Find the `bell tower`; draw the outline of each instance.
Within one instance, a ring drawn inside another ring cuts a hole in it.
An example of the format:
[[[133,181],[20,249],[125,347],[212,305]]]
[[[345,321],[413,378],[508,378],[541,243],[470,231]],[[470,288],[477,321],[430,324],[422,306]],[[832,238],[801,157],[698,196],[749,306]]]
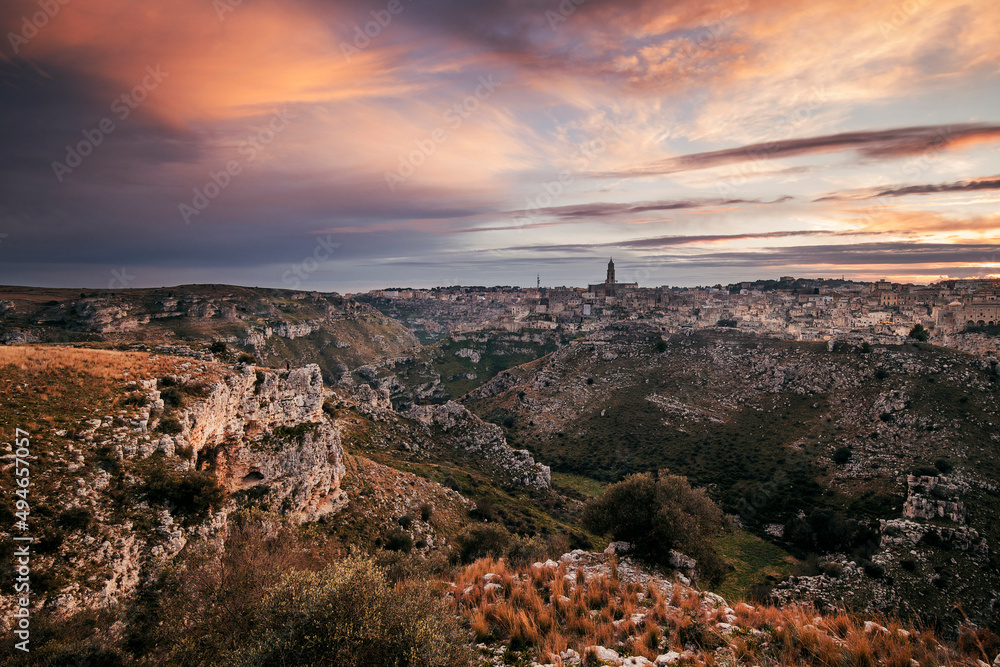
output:
[[[609,262],[607,272],[606,284],[610,285],[614,285],[616,282],[615,275],[615,271],[613,259],[609,258]]]

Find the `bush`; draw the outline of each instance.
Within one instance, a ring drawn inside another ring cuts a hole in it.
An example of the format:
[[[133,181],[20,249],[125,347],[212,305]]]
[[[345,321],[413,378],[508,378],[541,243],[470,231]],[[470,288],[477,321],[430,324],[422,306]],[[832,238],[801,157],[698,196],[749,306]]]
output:
[[[922,342],[924,342],[928,340],[930,336],[930,331],[924,328],[923,325],[918,323],[912,328],[908,334],[909,338]]]
[[[175,386],[170,386],[160,392],[160,397],[163,401],[166,408],[179,408],[183,406],[184,400],[181,391]]]
[[[387,532],[384,538],[383,544],[386,549],[392,551],[400,551],[406,553],[410,552],[413,547],[413,541],[411,536],[404,530],[395,526]]]
[[[913,467],[912,474],[918,477],[924,476],[933,477],[937,476],[941,473],[937,467],[924,465]]]
[[[222,356],[226,355],[228,351],[228,347],[225,341],[214,341],[209,347],[209,351],[213,354],[218,356]]]
[[[875,373],[875,378],[878,380],[885,380],[890,375],[887,370],[879,368]]]
[[[189,470],[181,472],[157,466],[148,475],[142,491],[151,504],[166,504],[173,508],[174,514],[193,520],[205,519],[210,509],[215,509],[220,506],[225,497],[225,492],[213,475],[207,472]]]
[[[839,447],[835,452],[833,456],[833,461],[838,464],[843,464],[847,462],[851,458],[852,452],[851,448],[847,447]]]
[[[256,363],[256,357],[252,354],[246,352],[242,352],[237,358],[237,362],[243,364],[251,365]]]
[[[160,420],[157,426],[156,430],[161,433],[168,435],[175,435],[182,432],[183,428],[179,420],[172,417],[167,417]]]
[[[93,514],[90,509],[82,507],[77,507],[65,510],[58,515],[56,519],[57,525],[68,530],[86,530],[90,525],[93,519]]]
[[[425,522],[429,521],[433,513],[433,507],[427,503],[423,503],[419,509],[421,520]]]
[[[260,631],[255,644],[236,651],[230,664],[266,667],[272,665],[417,665],[429,667],[472,664],[472,655],[463,632],[449,609],[424,586],[408,585],[392,586],[382,570],[359,558],[350,558],[316,573],[297,572],[288,574],[266,598],[255,615],[254,624]]]
[[[141,393],[130,393],[123,398],[123,405],[128,406],[144,406],[147,401],[146,395]]]
[[[934,463],[934,467],[943,475],[948,474],[954,470],[954,466],[949,460],[941,458],[942,459],[937,459]]]
[[[499,558],[505,556],[509,551],[513,538],[509,531],[501,525],[493,524],[469,526],[455,538],[454,542],[458,559],[463,563],[470,563],[480,558],[490,557]]]
[[[685,477],[661,474],[657,477],[647,473],[631,475],[621,482],[610,486],[601,497],[588,503],[583,514],[584,526],[597,534],[610,534],[614,540],[632,543],[637,555],[653,562],[665,563],[669,556],[669,551],[674,548],[697,560],[702,573],[712,580],[723,574],[723,563],[712,547],[712,539],[723,527],[723,514],[703,489],[693,489]]]

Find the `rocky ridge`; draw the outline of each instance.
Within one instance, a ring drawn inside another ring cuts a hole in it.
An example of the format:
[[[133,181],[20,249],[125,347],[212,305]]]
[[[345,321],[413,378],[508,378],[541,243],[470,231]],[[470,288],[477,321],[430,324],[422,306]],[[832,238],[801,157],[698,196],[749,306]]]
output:
[[[484,421],[460,404],[450,401],[440,405],[420,405],[401,412],[393,409],[388,389],[384,386],[374,389],[365,383],[355,387],[348,399],[341,399],[340,405],[355,409],[371,420],[373,426],[365,433],[371,445],[378,448],[405,452],[419,457],[432,458],[438,456],[465,461],[501,482],[536,489],[548,489],[551,485],[550,467],[537,463],[528,451],[511,447],[498,426]]]

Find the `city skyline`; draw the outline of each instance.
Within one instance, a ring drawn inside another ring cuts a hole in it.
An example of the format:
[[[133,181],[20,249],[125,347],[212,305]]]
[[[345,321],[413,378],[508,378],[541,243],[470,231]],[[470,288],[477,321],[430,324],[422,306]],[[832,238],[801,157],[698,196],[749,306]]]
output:
[[[619,280],[644,286],[726,284],[785,275],[928,283],[943,279],[1000,276],[996,239],[1000,224],[1000,115],[996,111],[1000,56],[992,27],[1000,23],[1000,7],[985,0],[907,1],[876,7],[857,1],[801,5],[783,0],[684,3],[641,0],[502,1],[469,5],[449,0],[352,2],[216,0],[158,2],[19,0],[0,8],[0,71],[6,92],[0,99],[0,284],[103,288],[222,283],[356,293],[387,286],[506,285],[585,285],[601,276],[592,268],[614,254]]]

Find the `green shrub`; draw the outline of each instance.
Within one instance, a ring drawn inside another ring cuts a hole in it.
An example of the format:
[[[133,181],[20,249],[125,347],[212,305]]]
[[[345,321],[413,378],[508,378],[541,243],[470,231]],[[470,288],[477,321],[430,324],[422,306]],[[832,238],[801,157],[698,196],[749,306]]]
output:
[[[211,391],[211,386],[206,382],[188,382],[180,387],[181,391],[185,394],[197,397],[207,397]]]
[[[852,451],[850,447],[839,447],[835,452],[832,458],[835,463],[839,464],[843,464],[850,460],[852,455]]]
[[[173,509],[173,513],[189,520],[200,520],[206,517],[210,509],[215,509],[220,506],[225,497],[225,492],[213,475],[207,472],[190,470],[182,471],[171,470],[164,466],[156,466],[148,473],[142,490],[149,502],[155,504],[165,504]]]
[[[65,510],[58,515],[56,519],[57,525],[68,530],[86,530],[90,525],[93,520],[93,514],[90,509],[82,507],[77,507]]]
[[[934,461],[934,466],[940,473],[944,475],[948,474],[954,470],[954,465],[950,461],[946,459],[941,458]]]
[[[433,513],[433,507],[428,503],[424,503],[419,507],[420,516],[422,521],[427,522],[431,517]]]
[[[697,560],[702,573],[712,580],[722,575],[724,563],[712,547],[712,540],[723,528],[723,514],[703,489],[693,489],[686,478],[674,475],[661,474],[656,477],[648,473],[631,475],[621,482],[609,486],[601,497],[590,501],[585,508],[583,515],[584,526],[597,534],[609,534],[614,540],[630,542],[638,556],[654,562],[664,563],[669,557],[669,551],[674,548]]]
[[[214,341],[209,347],[209,351],[213,354],[218,356],[222,356],[226,355],[228,351],[228,347],[225,341]]]
[[[452,612],[427,587],[414,585],[393,586],[382,570],[361,558],[351,558],[315,572],[290,572],[265,599],[255,615],[254,624],[259,630],[255,644],[236,651],[230,664],[265,667],[291,665],[407,665],[428,667],[472,664],[472,656],[465,637]]]
[[[394,527],[387,532],[384,537],[383,542],[385,549],[392,551],[400,551],[406,553],[410,552],[413,547],[413,541],[411,536],[404,530],[398,527]]]
[[[237,358],[238,363],[251,365],[252,364],[256,364],[256,357],[252,354],[246,352],[242,352]]]
[[[166,408],[179,408],[183,406],[184,400],[182,393],[176,386],[170,386],[160,392],[160,397],[163,401]]]
[[[147,401],[146,395],[141,393],[135,392],[136,393],[131,393],[125,396],[122,402],[124,406],[144,406]]]
[[[183,427],[178,419],[171,417],[167,417],[160,420],[155,431],[168,435],[175,435],[180,433],[183,431]]]
[[[924,328],[923,325],[918,323],[909,331],[908,337],[918,341],[923,342],[927,341],[930,336],[930,331]]]
[[[496,524],[471,525],[455,538],[454,543],[458,560],[463,563],[470,563],[480,558],[489,557],[499,558],[505,556],[509,551],[513,538],[510,532],[501,525]]]

